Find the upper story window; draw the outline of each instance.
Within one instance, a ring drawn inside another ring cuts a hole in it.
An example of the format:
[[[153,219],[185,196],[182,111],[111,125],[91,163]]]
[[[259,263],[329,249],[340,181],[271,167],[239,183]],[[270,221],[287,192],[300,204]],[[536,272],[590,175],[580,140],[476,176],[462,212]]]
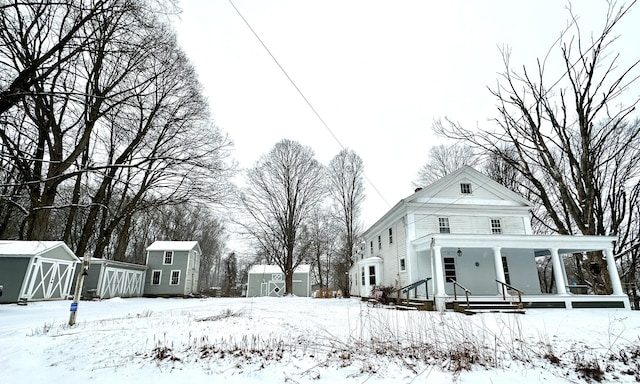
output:
[[[389,244],[393,244],[393,237],[392,228],[389,228],[388,230],[389,240]]]
[[[171,265],[173,260],[173,251],[165,251],[164,255],[164,259],[163,264],[167,265]]]
[[[378,249],[381,250],[382,248],[381,236],[378,236]]]
[[[439,224],[439,232],[442,233],[450,233],[449,219],[445,217],[440,217],[438,218]]]
[[[471,194],[472,192],[471,184],[469,183],[460,183],[460,190],[462,194]]]
[[[374,250],[373,245],[373,241],[370,241],[370,247],[371,255],[373,255]]]
[[[492,234],[501,234],[502,232],[500,219],[491,219],[491,230]]]

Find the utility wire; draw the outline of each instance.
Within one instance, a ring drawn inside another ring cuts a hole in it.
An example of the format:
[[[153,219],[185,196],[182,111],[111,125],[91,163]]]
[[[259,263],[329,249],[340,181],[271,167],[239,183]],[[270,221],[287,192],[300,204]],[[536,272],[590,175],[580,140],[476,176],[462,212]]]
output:
[[[284,68],[279,62],[260,37],[235,5],[232,0],[228,0],[231,5],[235,10],[243,21],[263,47],[292,85],[329,133],[342,149],[346,149],[331,129],[297,85]],[[384,202],[385,202],[390,209],[392,207],[365,172],[362,172],[365,178]]]

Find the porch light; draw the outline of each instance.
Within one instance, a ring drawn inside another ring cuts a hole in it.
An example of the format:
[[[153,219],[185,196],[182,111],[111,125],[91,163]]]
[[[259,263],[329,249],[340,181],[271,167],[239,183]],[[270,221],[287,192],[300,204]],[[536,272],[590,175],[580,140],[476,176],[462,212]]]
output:
[[[460,248],[458,248],[457,252],[457,256],[460,257],[462,256],[462,252]]]

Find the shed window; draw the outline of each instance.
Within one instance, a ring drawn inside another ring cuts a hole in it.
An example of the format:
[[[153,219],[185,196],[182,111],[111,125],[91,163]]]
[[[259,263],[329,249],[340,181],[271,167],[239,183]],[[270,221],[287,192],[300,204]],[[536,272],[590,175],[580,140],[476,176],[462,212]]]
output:
[[[445,281],[447,282],[451,282],[455,280],[456,280],[455,259],[451,257],[445,257],[444,260],[444,265]]]
[[[171,272],[171,276],[170,285],[178,285],[180,281],[180,270],[172,270]]]
[[[462,194],[470,194],[472,193],[471,184],[469,183],[460,183],[460,190]]]
[[[450,233],[450,230],[449,219],[445,217],[440,217],[438,218],[439,224],[439,232],[442,233]]]
[[[369,266],[369,285],[376,285],[376,279],[375,270],[375,266]]]
[[[160,270],[153,270],[152,273],[152,279],[151,284],[154,285],[159,285],[161,282],[161,277],[162,271]]]
[[[388,230],[389,240],[389,244],[393,244],[393,235],[392,228],[389,228]]]
[[[500,219],[491,219],[491,230],[492,234],[501,234],[502,232]]]
[[[173,260],[173,251],[165,251],[164,255],[164,259],[163,264],[167,265],[171,265]]]

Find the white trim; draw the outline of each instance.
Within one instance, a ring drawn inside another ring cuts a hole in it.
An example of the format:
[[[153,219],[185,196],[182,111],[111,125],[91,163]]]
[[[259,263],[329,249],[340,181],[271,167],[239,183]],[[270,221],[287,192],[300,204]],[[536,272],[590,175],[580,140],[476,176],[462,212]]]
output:
[[[163,265],[173,265],[174,258],[175,256],[175,252],[171,250],[165,250],[162,257],[163,257],[162,261]],[[171,254],[171,261],[172,262],[168,263],[166,261],[168,254]]]
[[[169,280],[169,285],[174,286],[180,285],[180,282],[181,270],[171,270],[171,272]],[[173,283],[173,280],[174,274],[176,271],[178,274],[176,283]]]

